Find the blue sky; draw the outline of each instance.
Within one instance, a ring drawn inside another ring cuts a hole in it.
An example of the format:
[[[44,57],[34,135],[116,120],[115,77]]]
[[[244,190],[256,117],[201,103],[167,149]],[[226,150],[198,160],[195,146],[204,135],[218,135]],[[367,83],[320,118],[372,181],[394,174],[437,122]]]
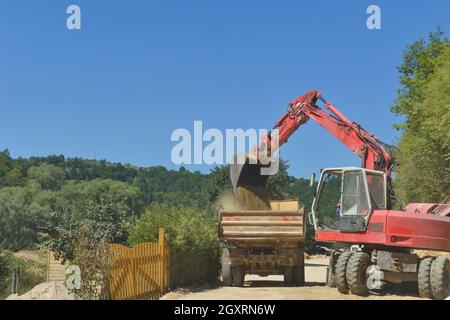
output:
[[[0,0],[0,106],[2,114],[0,129],[0,149],[8,148],[14,157],[42,156],[52,154],[102,159],[142,166],[162,165],[173,169],[177,168],[170,160],[172,130],[179,128],[193,129],[193,120],[202,120],[205,128],[269,128],[285,110],[289,101],[311,89],[318,89],[345,114],[389,144],[400,136],[392,127],[398,120],[389,112],[399,83],[397,69],[406,46],[439,26],[450,33],[450,2],[445,0],[425,1],[308,1],[216,0],[126,1]],[[359,159],[311,120],[282,147],[281,156],[289,161],[291,174],[302,178],[323,167],[360,165]],[[380,5],[382,15],[382,30],[367,30],[366,25],[366,8],[371,4]],[[66,28],[66,9],[72,3],[81,7],[82,30],[71,31]],[[187,166],[192,170],[208,171],[209,167]]]

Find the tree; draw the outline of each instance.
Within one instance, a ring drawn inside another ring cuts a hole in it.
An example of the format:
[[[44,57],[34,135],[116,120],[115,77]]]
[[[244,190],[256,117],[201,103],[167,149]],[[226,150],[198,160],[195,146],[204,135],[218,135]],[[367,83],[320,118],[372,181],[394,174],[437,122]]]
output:
[[[270,199],[275,200],[283,200],[289,198],[288,190],[292,181],[287,171],[289,167],[288,162],[280,158],[279,163],[279,169],[276,174],[269,177],[267,185],[267,189]]]
[[[28,172],[28,177],[31,179],[36,181],[43,189],[48,190],[58,190],[61,186],[63,182],[64,178],[64,171],[60,168],[53,165],[45,163],[35,167],[31,167]]]
[[[138,216],[142,213],[144,204],[142,202],[138,189],[122,181],[116,181],[109,179],[96,179],[89,181],[78,181],[70,180],[64,184],[59,193],[59,199],[62,201],[61,206],[70,207],[73,209],[77,207],[83,207],[87,202],[91,201],[98,202],[102,199],[107,198],[117,202],[121,202],[127,205],[132,215]]]
[[[48,228],[58,233],[58,237],[50,240],[48,243],[49,247],[56,253],[56,255],[64,260],[72,260],[74,257],[74,252],[75,246],[79,238],[79,232],[87,226],[89,227],[90,237],[92,242],[98,244],[103,241],[118,243],[125,243],[127,239],[127,231],[130,227],[133,221],[132,215],[128,206],[122,201],[105,196],[98,199],[85,202],[80,208],[76,207],[65,207],[64,209],[54,212],[48,223]]]
[[[26,248],[30,248],[37,242],[38,238],[35,228],[37,216],[30,214],[29,206],[32,200],[32,197],[30,192],[24,188],[12,187],[9,187],[0,189],[0,247],[8,250],[15,251]]]
[[[404,60],[399,69],[401,87],[398,91],[396,100],[392,110],[395,114],[405,116],[405,122],[396,126],[404,132],[399,143],[399,148],[402,154],[400,166],[397,171],[397,178],[396,185],[402,196],[406,202],[435,202],[442,201],[450,195],[450,135],[449,131],[450,123],[450,42],[443,36],[443,32],[439,31],[431,33],[427,41],[421,39],[410,45],[404,55]]]

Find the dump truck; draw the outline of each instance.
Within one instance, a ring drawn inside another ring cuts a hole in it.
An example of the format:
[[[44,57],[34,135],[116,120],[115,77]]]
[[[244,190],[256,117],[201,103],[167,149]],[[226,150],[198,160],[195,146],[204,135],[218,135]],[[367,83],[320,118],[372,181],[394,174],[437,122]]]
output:
[[[222,257],[222,275],[223,283],[227,286],[243,286],[245,275],[252,274],[261,276],[276,275],[283,275],[285,286],[304,285],[304,250],[305,234],[304,213],[303,209],[296,200],[284,200],[282,201],[270,201],[270,210],[220,210],[218,228],[219,238],[223,246]]]

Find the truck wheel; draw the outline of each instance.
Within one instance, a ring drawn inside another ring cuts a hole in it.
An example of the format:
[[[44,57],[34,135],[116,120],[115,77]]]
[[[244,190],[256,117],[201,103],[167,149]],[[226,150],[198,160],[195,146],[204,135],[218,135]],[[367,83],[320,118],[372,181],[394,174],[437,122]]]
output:
[[[341,253],[338,251],[334,251],[334,249],[331,253],[328,268],[327,266],[326,285],[329,287],[336,287],[336,280],[335,276],[336,266],[337,260]]]
[[[287,286],[292,286],[294,282],[294,278],[293,267],[285,266],[284,269],[284,285]]]
[[[234,266],[232,267],[233,285],[236,287],[241,287],[244,285],[245,275],[244,269],[243,266]]]
[[[432,290],[433,295],[435,299],[443,300],[450,296],[450,259],[440,256],[435,259],[432,264],[431,268],[430,279]]]
[[[305,282],[305,273],[304,264],[302,265],[298,265],[293,267],[293,271],[294,281],[296,286],[304,286]]]
[[[368,254],[363,252],[355,252],[350,258],[348,262],[346,274],[347,281],[348,287],[353,294],[361,296],[365,296],[369,294],[369,291],[367,285],[367,274],[366,272],[371,263],[371,260]]]
[[[419,264],[418,275],[418,286],[419,294],[421,298],[427,298],[432,299],[433,297],[431,285],[430,278],[431,267],[434,259],[433,257],[426,257],[422,259],[421,260]]]
[[[222,280],[224,285],[227,286],[232,286],[233,284],[233,280],[231,268],[230,264],[222,264]]]
[[[345,252],[340,255],[337,261],[336,266],[336,270],[335,274],[336,284],[339,292],[343,294],[347,294],[349,290],[348,287],[347,279],[346,274],[348,262],[353,253],[351,252]]]

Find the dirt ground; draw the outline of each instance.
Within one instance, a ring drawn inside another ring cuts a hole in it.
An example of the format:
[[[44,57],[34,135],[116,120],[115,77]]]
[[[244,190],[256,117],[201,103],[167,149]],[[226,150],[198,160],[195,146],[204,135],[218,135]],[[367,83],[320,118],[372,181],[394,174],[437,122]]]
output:
[[[323,257],[306,260],[306,285],[303,287],[283,287],[283,277],[275,275],[274,276],[262,277],[251,275],[247,275],[245,279],[245,284],[243,288],[227,287],[220,287],[204,289],[200,289],[191,291],[181,290],[169,293],[161,298],[163,300],[262,300],[266,299],[273,300],[347,300],[351,299],[364,300],[396,300],[400,299],[405,300],[419,299],[417,291],[413,286],[406,286],[402,285],[394,287],[387,294],[383,296],[372,295],[368,297],[361,297],[349,294],[349,295],[340,294],[336,288],[329,288],[325,286],[326,270],[328,263],[328,258]]]

